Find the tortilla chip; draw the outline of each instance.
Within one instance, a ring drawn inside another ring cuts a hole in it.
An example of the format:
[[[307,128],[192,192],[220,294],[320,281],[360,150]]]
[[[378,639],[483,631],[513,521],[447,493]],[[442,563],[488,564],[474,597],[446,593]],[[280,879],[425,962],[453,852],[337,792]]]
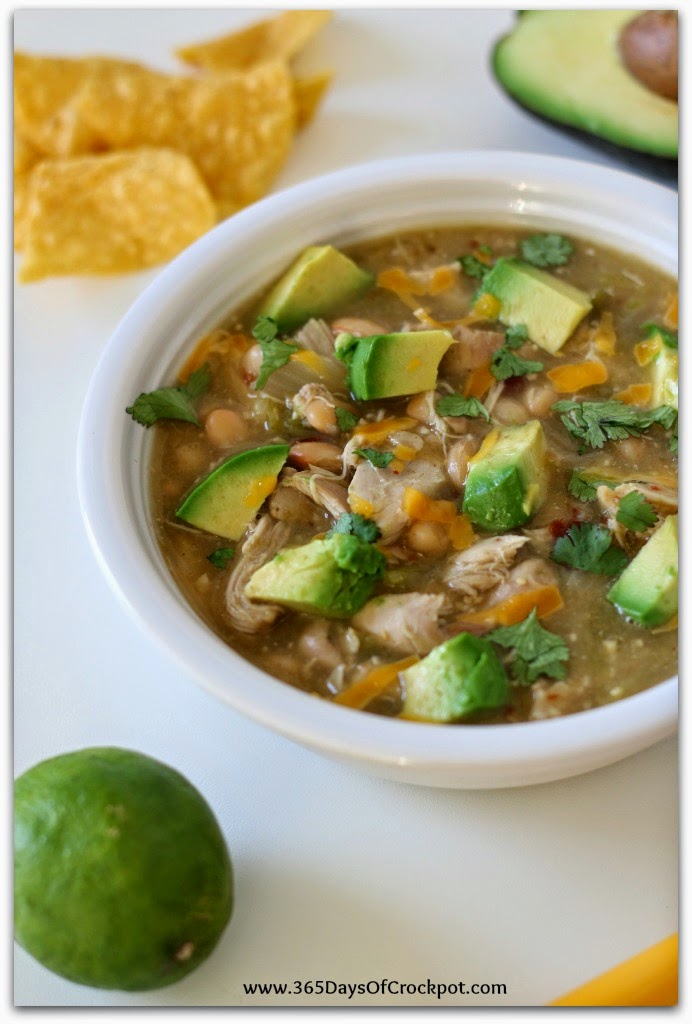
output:
[[[296,110],[296,123],[298,130],[304,128],[314,117],[325,92],[333,78],[333,72],[320,72],[312,75],[294,79],[294,95]]]
[[[143,269],[171,258],[215,224],[215,208],[209,193],[193,163],[184,155],[170,150],[143,147],[132,151],[45,161],[36,165],[30,173],[24,243],[25,253],[18,278],[25,283],[56,274],[103,274]]]
[[[14,136],[13,156],[14,168],[14,247],[17,251],[22,248],[28,207],[29,183],[32,169],[43,156],[25,139],[15,131]]]
[[[285,62],[272,62],[260,65],[246,72],[227,72],[203,78],[167,75],[141,67],[103,67],[85,80],[77,99],[79,117],[107,149],[131,148],[140,145],[163,146],[187,154],[197,166],[221,212],[225,216],[256,200],[266,193],[288,155],[295,130],[295,106],[292,80]]]
[[[15,130],[14,135],[13,156],[14,172],[15,176],[20,175],[31,169],[37,161],[42,158],[41,154],[22,136]]]
[[[332,16],[331,12],[318,10],[288,10],[276,16],[251,25],[239,31],[202,43],[181,48],[175,51],[177,56],[185,62],[206,70],[221,71],[232,69],[246,69],[260,62],[275,60],[290,60],[310,41]]]
[[[26,172],[15,177],[14,188],[14,250],[22,250],[26,235],[26,227],[29,202],[29,188],[30,172]]]
[[[103,145],[79,116],[75,103],[80,90],[88,77],[99,74],[102,68],[136,68],[136,64],[103,58],[70,59],[46,57],[17,53],[14,59],[14,110],[15,128],[27,142],[45,156],[66,156],[101,150]]]

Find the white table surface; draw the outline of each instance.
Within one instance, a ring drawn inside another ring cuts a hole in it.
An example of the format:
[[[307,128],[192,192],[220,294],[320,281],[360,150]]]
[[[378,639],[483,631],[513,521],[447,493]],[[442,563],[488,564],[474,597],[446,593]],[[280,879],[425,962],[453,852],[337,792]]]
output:
[[[239,716],[203,692],[126,617],[97,567],[82,525],[75,483],[75,447],[81,406],[92,371],[108,337],[155,272],[104,279],[57,279],[15,288],[14,409],[15,634],[14,755],[16,774],[48,756],[93,745],[121,745],[155,756],[182,771],[210,801],[227,839],[237,872],[234,918],[212,957],[184,981],[143,995],[108,992],[75,985],[48,972],[16,946],[14,1001],[17,1006],[433,1006],[436,998],[425,995],[303,998],[244,995],[243,983],[324,980],[355,983],[384,978],[405,982],[504,982],[507,995],[442,998],[441,1005],[538,1006],[677,929],[677,743],[673,738],[612,767],[559,783],[501,791],[439,791],[378,780],[323,759]],[[609,162],[589,148],[537,123],[516,109],[493,82],[487,61],[491,44],[512,24],[513,14],[499,10],[362,10],[342,9],[304,55],[305,69],[335,68],[337,77],[320,113],[297,142],[276,189],[349,164],[405,153],[472,148],[521,149]],[[252,10],[46,10],[18,10],[14,23],[16,48],[55,54],[112,53],[174,70],[173,46],[223,32],[259,16]]]

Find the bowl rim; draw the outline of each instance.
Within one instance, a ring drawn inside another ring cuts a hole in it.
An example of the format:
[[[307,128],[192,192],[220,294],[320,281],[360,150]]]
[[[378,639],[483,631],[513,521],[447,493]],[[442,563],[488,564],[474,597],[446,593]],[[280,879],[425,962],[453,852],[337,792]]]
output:
[[[305,205],[328,202],[329,197],[347,191],[350,197],[367,188],[392,182],[416,188],[462,175],[518,187],[529,178],[528,188],[573,184],[580,195],[593,189],[626,206],[622,196],[646,205],[648,218],[663,218],[669,228],[677,228],[677,193],[661,185],[602,165],[557,157],[498,150],[475,150],[389,158],[330,172],[266,197],[217,226],[169,263],[141,293],[106,344],[90,381],[80,420],[77,449],[77,489],[85,527],[92,548],[108,582],[130,615],[200,686],[246,716],[298,742],[334,756],[384,766],[448,769],[469,777],[486,775],[491,770],[522,778],[559,761],[563,775],[580,772],[607,747],[623,751],[609,760],[626,756],[675,732],[677,713],[677,676],[621,700],[575,714],[536,721],[466,727],[394,720],[335,705],[273,678],[237,654],[204,624],[153,564],[139,565],[135,553],[148,555],[132,510],[118,508],[122,493],[115,485],[119,437],[131,421],[121,412],[108,411],[113,379],[123,374],[126,364],[142,362],[136,341],[149,331],[161,331],[161,311],[169,305],[179,316],[204,280],[204,272],[227,246]]]

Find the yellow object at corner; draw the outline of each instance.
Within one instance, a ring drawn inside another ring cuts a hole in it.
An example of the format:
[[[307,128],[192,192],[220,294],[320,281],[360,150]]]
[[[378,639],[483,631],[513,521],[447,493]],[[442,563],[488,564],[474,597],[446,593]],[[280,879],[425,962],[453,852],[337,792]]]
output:
[[[580,987],[553,1001],[548,1005],[557,1006],[673,1006],[678,1004],[678,935],[674,934]]]

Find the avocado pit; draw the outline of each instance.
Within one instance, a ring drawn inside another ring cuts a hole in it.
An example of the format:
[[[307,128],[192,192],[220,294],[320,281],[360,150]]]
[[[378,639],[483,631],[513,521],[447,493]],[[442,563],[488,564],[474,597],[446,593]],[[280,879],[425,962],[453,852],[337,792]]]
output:
[[[676,11],[646,11],[626,24],[620,34],[618,46],[623,63],[631,75],[650,90],[667,99],[678,101],[678,19]]]

